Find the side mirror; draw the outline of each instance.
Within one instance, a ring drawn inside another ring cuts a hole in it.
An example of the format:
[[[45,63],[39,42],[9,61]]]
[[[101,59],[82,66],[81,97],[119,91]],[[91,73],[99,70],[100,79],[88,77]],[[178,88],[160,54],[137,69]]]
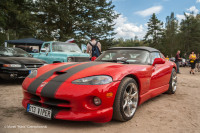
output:
[[[155,58],[153,64],[151,65],[155,66],[157,64],[164,64],[165,62],[166,61],[162,58]]]
[[[45,48],[41,48],[41,52],[46,52],[46,49]]]

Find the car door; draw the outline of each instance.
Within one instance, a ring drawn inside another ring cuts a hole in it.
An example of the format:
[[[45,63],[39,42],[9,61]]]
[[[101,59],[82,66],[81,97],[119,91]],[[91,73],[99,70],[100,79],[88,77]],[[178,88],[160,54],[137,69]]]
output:
[[[50,64],[52,62],[48,59],[50,59],[49,55],[50,57],[51,47],[50,43],[46,42],[48,43],[45,43],[43,44],[41,49],[44,49],[46,50],[44,51],[41,50],[40,53],[40,57],[39,55],[40,59],[41,59],[45,61]]]
[[[152,77],[151,75],[150,89],[155,89],[159,87],[163,86],[169,83],[169,78],[170,70],[169,65],[166,65],[167,62],[163,63],[165,64],[157,64],[152,68],[153,70]],[[158,52],[152,52],[151,55],[151,64],[153,64],[154,59],[157,58],[162,58],[160,53]]]

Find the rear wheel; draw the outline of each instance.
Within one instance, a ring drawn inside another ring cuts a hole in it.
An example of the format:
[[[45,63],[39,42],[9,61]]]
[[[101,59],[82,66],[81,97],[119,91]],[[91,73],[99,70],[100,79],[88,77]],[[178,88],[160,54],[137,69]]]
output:
[[[173,67],[171,74],[171,76],[169,84],[169,88],[167,92],[166,93],[170,94],[174,94],[176,90],[177,86],[177,76],[176,71]]]
[[[138,105],[138,100],[139,95],[138,86],[135,80],[131,78],[127,77],[125,78],[124,78],[120,84],[118,89],[117,92],[114,103],[113,108],[113,119],[121,121],[127,121],[131,119],[134,115]]]

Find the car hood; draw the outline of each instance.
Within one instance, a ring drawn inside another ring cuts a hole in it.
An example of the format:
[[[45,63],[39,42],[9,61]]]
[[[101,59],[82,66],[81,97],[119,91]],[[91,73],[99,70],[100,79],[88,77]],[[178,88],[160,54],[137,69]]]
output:
[[[40,68],[39,67],[37,75],[34,79],[30,78],[25,79],[26,82],[23,83],[23,87],[30,83],[28,86],[27,91],[33,94],[35,94],[38,88],[42,89],[41,90],[41,95],[47,97],[53,98],[54,97],[56,92],[59,88],[60,86],[64,84],[68,86],[73,83],[71,82],[77,79],[91,76],[102,75],[107,75],[112,77],[114,82],[117,81],[121,80],[125,75],[130,74],[134,71],[136,71],[135,72],[144,70],[146,65],[140,65],[124,64],[118,63],[98,62],[85,62],[79,63],[76,62],[72,63],[56,63],[47,65]]]
[[[118,73],[126,74],[124,73],[128,73],[131,71],[136,71],[141,70],[146,67],[144,66],[146,65],[141,65],[125,64],[117,63],[99,62],[84,62],[80,63],[60,63],[47,65],[43,67],[38,70],[38,75],[37,77],[38,79],[47,80],[47,79],[53,77],[51,76],[55,77],[51,79],[51,81],[62,82],[66,81],[70,82],[76,79],[92,76],[99,75],[108,75],[112,77],[117,74],[117,75],[121,76],[123,76]],[[115,77],[115,79],[117,80],[118,78],[119,77]],[[57,66],[57,67],[54,66],[58,65]]]
[[[41,60],[35,58],[27,57],[0,57],[0,63],[3,64],[44,64],[45,62]]]

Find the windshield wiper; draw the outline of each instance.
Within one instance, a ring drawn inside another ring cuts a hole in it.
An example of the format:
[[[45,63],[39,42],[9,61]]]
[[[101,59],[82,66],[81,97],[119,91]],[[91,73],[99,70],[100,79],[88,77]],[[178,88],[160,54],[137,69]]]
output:
[[[117,60],[113,60],[113,62],[123,62],[124,64],[128,64],[130,63],[126,61],[128,60],[121,59],[119,60],[118,58]]]
[[[102,60],[100,61],[107,62],[114,62],[118,63],[119,62],[123,62],[125,64],[130,64],[130,62],[128,62],[125,60]]]

